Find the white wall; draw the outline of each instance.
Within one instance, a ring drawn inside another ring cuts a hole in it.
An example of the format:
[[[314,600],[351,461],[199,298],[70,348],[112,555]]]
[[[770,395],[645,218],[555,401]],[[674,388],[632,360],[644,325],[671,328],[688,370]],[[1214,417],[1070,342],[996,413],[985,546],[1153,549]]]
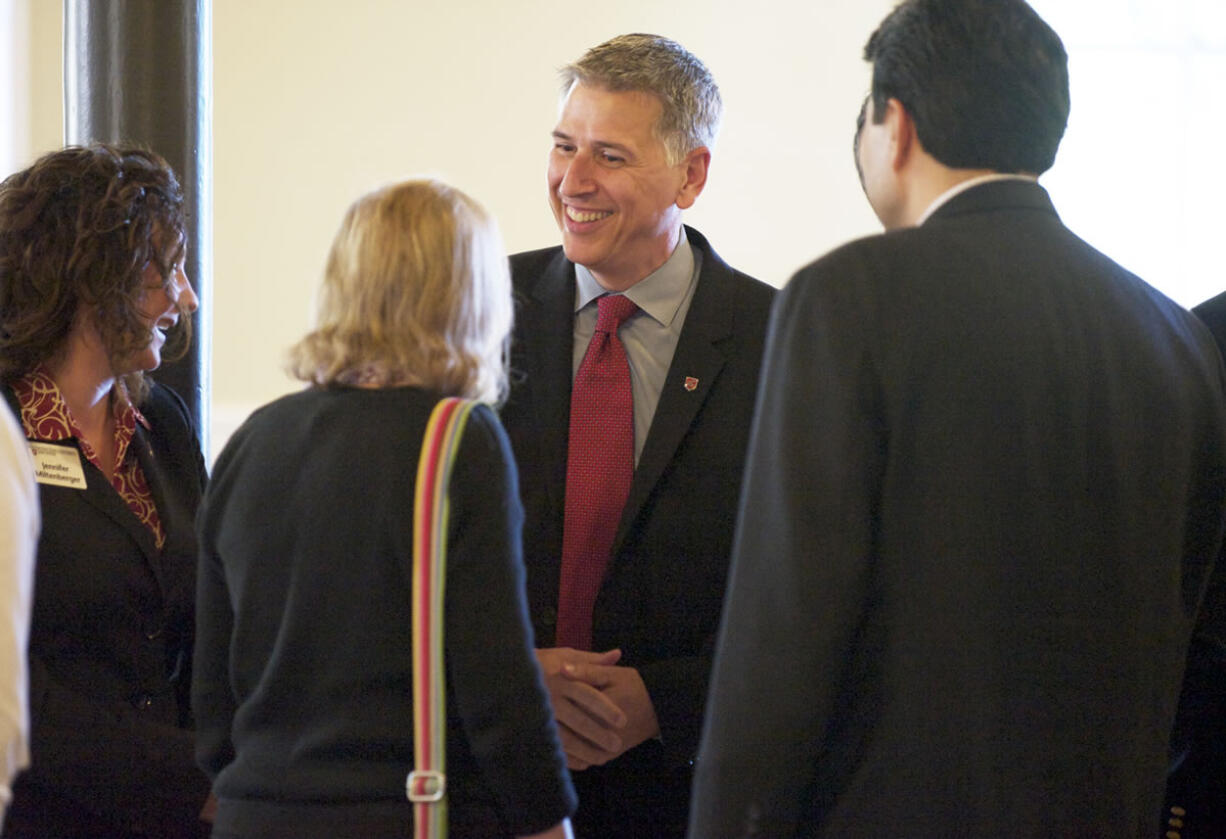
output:
[[[615,33],[646,30],[675,38],[709,65],[726,100],[726,115],[708,188],[689,216],[729,262],[778,286],[797,268],[834,244],[877,228],[859,190],[850,151],[855,117],[869,78],[859,54],[865,39],[892,0],[789,0],[747,5],[743,0],[633,0],[597,5],[541,0],[452,0],[448,2],[215,0],[215,165],[214,408],[219,440],[229,423],[272,395],[297,387],[280,369],[283,351],[308,327],[314,294],[331,236],[345,208],[358,194],[382,182],[418,173],[437,174],[470,192],[496,213],[510,251],[556,244],[559,238],[545,199],[544,168],[557,110],[557,68]]]
[[[1220,166],[1219,139],[1226,136],[1226,111],[1218,105],[1226,78],[1226,1],[1210,0],[1030,0],[1034,7],[1061,36],[1069,55],[1072,107],[1068,128],[1054,167],[1043,179],[1068,227],[1187,307],[1226,290],[1226,270],[1218,253],[1226,222],[1226,167]]]
[[[62,3],[57,0],[0,0],[0,179],[27,165],[40,153],[62,143],[63,134],[62,51]]]
[[[558,237],[545,202],[544,166],[556,109],[556,68],[589,47],[621,31],[653,31],[679,40],[708,64],[725,94],[726,116],[707,190],[688,215],[730,263],[778,286],[803,264],[843,241],[879,229],[857,184],[850,152],[855,115],[869,82],[861,46],[894,0],[672,0],[629,0],[598,6],[539,0],[214,0],[214,129],[215,183],[213,393],[214,451],[251,408],[298,386],[281,369],[284,350],[307,329],[324,256],[342,212],[359,193],[393,179],[422,173],[437,174],[474,194],[497,215],[511,251],[554,244]],[[1215,141],[1226,132],[1226,112],[1213,104],[1226,71],[1226,4],[1219,0],[1034,0],[1034,4],[1063,36],[1071,56],[1073,115],[1056,167],[1044,180],[1070,227],[1188,306],[1226,287],[1226,276],[1214,252],[1225,223],[1226,170],[1215,165]],[[0,176],[62,142],[61,0],[0,0]]]
[[[7,172],[25,158],[24,137],[29,121],[29,98],[26,86],[14,83],[19,74],[23,74],[29,62],[28,37],[24,37],[28,31],[28,3],[17,0],[0,0],[0,80],[7,82],[0,85],[0,115],[8,117],[0,120],[0,171]]]

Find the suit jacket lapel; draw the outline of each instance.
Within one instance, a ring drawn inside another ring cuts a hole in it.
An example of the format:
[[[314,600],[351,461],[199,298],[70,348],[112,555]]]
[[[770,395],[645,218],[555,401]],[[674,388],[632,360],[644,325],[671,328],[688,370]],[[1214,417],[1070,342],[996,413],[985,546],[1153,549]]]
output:
[[[109,484],[104,474],[83,455],[75,441],[65,440],[53,444],[57,445],[72,446],[76,451],[85,476],[86,486],[84,490],[70,490],[72,497],[78,498],[117,523],[136,541],[147,558],[151,559],[157,556],[156,542],[149,530],[132,513],[122,498]],[[10,388],[6,387],[2,389],[4,399],[16,416],[20,416],[20,408],[17,398]],[[139,443],[134,436],[132,445],[147,448],[147,443]]]
[[[523,320],[518,333],[521,337],[527,369],[536,371],[535,375],[524,383],[528,391],[530,411],[539,434],[535,455],[545,477],[550,507],[564,509],[565,499],[566,459],[572,374],[575,278],[573,266],[560,250],[530,290],[535,304],[520,308],[516,315]]]
[[[167,582],[161,556],[169,554],[172,547],[171,539],[178,536],[180,528],[176,527],[177,522],[176,511],[166,493],[166,478],[152,447],[150,434],[139,424],[130,445],[136,454],[157,510],[166,538],[162,551],[158,550],[152,532],[132,514],[129,519],[139,530],[143,539],[139,543],[147,562],[158,582],[160,591],[166,594]]]
[[[731,270],[715,253],[702,235],[687,226],[686,231],[690,241],[702,255],[700,275],[633,480],[614,543],[612,556],[616,557],[627,534],[691,426],[726,360],[719,343],[732,334],[733,314],[729,305]],[[687,390],[687,379],[695,380],[693,390]]]
[[[162,582],[156,559],[158,555],[155,538],[149,529],[139,521],[116,490],[109,484],[105,475],[82,454],[77,446],[73,445],[77,450],[86,477],[86,487],[85,491],[69,490],[72,498],[77,498],[114,522],[137,544],[145,558],[148,567],[160,584]],[[132,445],[139,445],[134,437]],[[71,445],[67,440],[62,445]]]
[[[104,474],[83,455],[75,442],[63,441],[58,445],[72,445],[77,451],[86,479],[86,487],[84,491],[70,490],[71,494],[109,518],[122,528],[138,545],[158,583],[160,589],[165,590],[165,582],[155,538],[152,533],[131,511],[122,497],[111,487]],[[137,454],[168,536],[172,531],[169,526],[171,517],[163,512],[168,509],[161,491],[164,481],[150,446],[149,437],[139,423],[130,445]],[[3,388],[3,396],[16,415],[20,414],[16,398],[9,388]]]

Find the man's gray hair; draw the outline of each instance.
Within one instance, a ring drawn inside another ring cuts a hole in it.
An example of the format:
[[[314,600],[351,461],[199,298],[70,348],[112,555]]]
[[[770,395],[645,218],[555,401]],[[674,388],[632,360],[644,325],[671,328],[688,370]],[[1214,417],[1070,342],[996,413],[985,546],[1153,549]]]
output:
[[[663,144],[670,164],[677,164],[693,149],[714,144],[722,115],[722,99],[713,77],[701,61],[676,42],[652,34],[626,34],[614,38],[588,50],[579,60],[561,68],[562,96],[566,95],[577,82],[615,92],[638,91],[654,95],[662,103],[662,114],[653,132]]]

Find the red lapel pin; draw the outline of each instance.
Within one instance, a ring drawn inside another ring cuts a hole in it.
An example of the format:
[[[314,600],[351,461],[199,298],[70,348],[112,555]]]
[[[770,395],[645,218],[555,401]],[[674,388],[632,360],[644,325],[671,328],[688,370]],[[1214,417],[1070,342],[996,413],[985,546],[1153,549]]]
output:
[[[695,377],[687,376],[684,381],[684,387],[686,391],[694,391],[698,385],[698,379]]]

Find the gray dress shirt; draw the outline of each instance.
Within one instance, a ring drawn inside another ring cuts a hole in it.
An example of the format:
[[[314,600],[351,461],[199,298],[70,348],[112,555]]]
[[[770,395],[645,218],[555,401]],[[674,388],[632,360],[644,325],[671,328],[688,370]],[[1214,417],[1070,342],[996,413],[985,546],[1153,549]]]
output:
[[[630,369],[634,413],[636,466],[641,454],[697,283],[701,267],[701,254],[693,249],[685,235],[683,227],[678,245],[663,265],[624,292],[641,309],[622,324],[619,337],[625,349]],[[597,315],[596,298],[608,293],[587,268],[577,264],[572,376],[577,372],[595,330]]]

